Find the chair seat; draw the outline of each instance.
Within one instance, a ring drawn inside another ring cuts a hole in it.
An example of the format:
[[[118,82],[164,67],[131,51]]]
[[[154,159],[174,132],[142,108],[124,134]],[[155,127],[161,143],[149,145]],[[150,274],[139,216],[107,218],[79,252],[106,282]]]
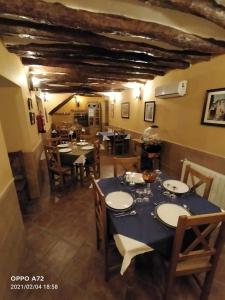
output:
[[[68,172],[71,172],[71,168],[69,167],[60,167],[62,168],[58,167],[51,167],[50,170],[56,173],[64,173],[64,174]]]
[[[194,259],[190,259],[187,261],[183,261],[179,262],[177,266],[176,271],[177,276],[187,275],[199,272],[204,272],[210,270],[211,266],[212,266],[210,262],[209,263],[209,258],[192,258]]]

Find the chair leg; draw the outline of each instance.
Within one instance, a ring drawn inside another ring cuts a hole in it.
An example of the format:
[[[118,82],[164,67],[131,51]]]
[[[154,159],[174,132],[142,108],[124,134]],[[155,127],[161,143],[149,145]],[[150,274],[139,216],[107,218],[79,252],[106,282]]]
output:
[[[171,297],[172,293],[172,289],[174,282],[175,278],[174,277],[169,275],[168,278],[168,280],[165,293],[164,300],[169,300]]]
[[[207,273],[202,287],[202,291],[200,296],[200,300],[207,300],[209,296],[213,281],[214,275],[215,273],[213,269],[212,271],[211,271]]]
[[[59,177],[60,185],[62,188],[64,185],[64,181],[65,181],[63,176],[64,175],[60,173]]]

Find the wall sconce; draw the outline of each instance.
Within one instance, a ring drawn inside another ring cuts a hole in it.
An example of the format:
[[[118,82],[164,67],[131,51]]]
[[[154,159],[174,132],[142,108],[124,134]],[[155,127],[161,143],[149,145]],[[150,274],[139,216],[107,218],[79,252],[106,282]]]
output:
[[[80,99],[78,97],[74,96],[75,103],[77,108],[81,107],[80,106]]]
[[[136,86],[133,91],[134,91],[134,96],[136,100],[142,100],[142,91],[141,86]]]
[[[110,101],[113,101],[111,102],[116,103],[117,98],[117,94],[119,94],[115,92],[111,92],[108,94]]]

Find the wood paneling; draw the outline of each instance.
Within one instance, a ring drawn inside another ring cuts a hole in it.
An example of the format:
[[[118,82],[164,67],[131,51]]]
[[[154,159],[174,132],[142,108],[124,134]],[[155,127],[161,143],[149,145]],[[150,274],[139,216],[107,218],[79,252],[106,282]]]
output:
[[[9,280],[10,276],[16,274],[17,271],[20,264],[24,248],[24,228],[20,211],[16,192],[13,180],[8,186],[6,190],[0,196],[0,237],[1,235],[0,244],[0,283],[1,299],[11,299],[9,294],[10,292]]]
[[[168,141],[164,141],[163,144],[161,156],[161,167],[168,175],[178,179],[180,178],[182,165],[181,161],[185,159],[185,158],[196,163],[220,173],[225,175],[225,157],[219,156],[192,148],[174,143]],[[135,149],[133,144],[132,139],[136,139],[141,138],[141,134],[131,131],[127,130],[125,131],[131,134],[131,149]]]

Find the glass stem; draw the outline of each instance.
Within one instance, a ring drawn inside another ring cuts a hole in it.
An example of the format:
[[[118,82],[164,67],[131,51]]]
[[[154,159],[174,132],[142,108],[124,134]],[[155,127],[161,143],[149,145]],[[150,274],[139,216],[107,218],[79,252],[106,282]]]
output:
[[[150,183],[147,183],[147,188],[150,189]]]

